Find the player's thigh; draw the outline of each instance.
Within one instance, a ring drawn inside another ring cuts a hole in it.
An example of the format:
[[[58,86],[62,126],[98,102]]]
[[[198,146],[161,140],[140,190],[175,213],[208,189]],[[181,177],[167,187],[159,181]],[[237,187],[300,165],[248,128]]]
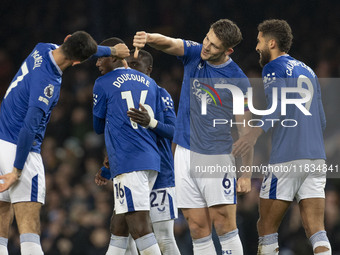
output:
[[[118,214],[113,213],[112,218],[111,216],[110,229],[111,233],[118,236],[128,236],[129,232],[127,223],[124,214]]]
[[[140,211],[150,211],[150,192],[153,185],[156,179],[157,175],[157,171],[148,170],[143,171],[136,171],[123,174],[116,176],[113,181],[114,189],[114,198],[115,208],[116,214],[120,214],[129,212]]]
[[[179,145],[177,145],[175,153],[174,163],[175,169],[175,181],[176,185],[175,187],[177,198],[177,204],[178,208],[201,208],[208,207],[198,187],[195,179],[191,177],[190,170],[190,150],[184,148]]]
[[[211,234],[212,228],[212,222],[209,214],[209,210],[206,206],[205,208],[182,208],[182,212],[189,225],[190,233],[193,239],[197,239],[205,237]]]
[[[299,188],[296,195],[297,202],[303,199],[314,198],[325,198],[325,191],[324,191],[326,183],[326,171],[323,171],[323,166],[325,166],[325,160],[321,159],[317,159],[315,160],[304,160],[300,162],[301,166],[300,168],[304,170],[307,174],[307,176]]]
[[[3,175],[12,172],[16,151],[16,145],[5,141],[0,139],[0,175]],[[5,191],[0,193],[0,201],[9,202],[11,201],[9,195],[9,191]],[[0,180],[0,184],[4,181]]]
[[[276,233],[287,210],[291,203],[291,201],[287,201],[275,199],[266,199],[260,198],[259,207],[259,220],[257,225],[258,227],[259,236],[267,235],[269,234]]]
[[[236,229],[237,228],[236,221],[236,204],[223,204],[221,205],[217,205],[209,207],[209,213],[212,221],[215,227],[217,234],[220,235],[224,234]]]
[[[38,202],[20,202],[13,204],[13,205],[15,216],[19,231],[20,234],[29,233],[34,233],[40,235],[40,212],[42,204]]]
[[[233,171],[235,163],[235,159],[231,154],[211,155],[207,155],[191,152],[190,169],[191,175],[194,179],[201,195],[205,201],[208,207],[225,204],[236,204],[236,171]],[[200,169],[204,171],[196,172]],[[198,165],[201,168],[197,168]]]
[[[299,171],[298,167],[300,163],[300,159],[295,161],[292,161],[269,165],[268,168],[269,169],[264,178],[262,182],[260,193],[260,198],[269,199],[275,199],[287,201],[293,201],[297,193],[305,179],[307,178],[308,174],[302,171]]]
[[[178,216],[178,211],[176,202],[176,198],[175,187],[167,187],[165,188],[153,189],[150,194],[150,216],[153,223],[165,221],[177,218]]]
[[[0,237],[3,237],[8,238],[9,236],[9,229],[11,224],[13,220],[13,215],[12,204],[9,202],[0,201]]]
[[[28,156],[23,169],[22,174],[18,182],[14,186],[9,189],[9,193],[10,197],[12,203],[27,202],[38,202],[44,205],[45,201],[45,196],[46,188],[44,167],[40,153],[30,152]]]
[[[305,229],[306,234],[308,238],[314,234],[319,231],[324,230],[324,219],[325,203],[325,199],[323,198],[307,198],[309,199],[304,199],[300,200],[299,205],[302,222]]]

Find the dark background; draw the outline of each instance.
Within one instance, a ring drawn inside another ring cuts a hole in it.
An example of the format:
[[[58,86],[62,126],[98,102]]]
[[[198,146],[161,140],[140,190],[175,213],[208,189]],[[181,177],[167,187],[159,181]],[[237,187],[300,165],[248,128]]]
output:
[[[268,18],[286,19],[293,29],[294,41],[289,54],[309,65],[317,74],[319,78],[335,78],[331,80],[321,80],[322,95],[327,119],[327,128],[325,134],[325,146],[329,165],[339,165],[340,149],[340,131],[339,127],[340,91],[339,81],[340,71],[340,1],[270,1],[266,0],[226,1],[179,0],[149,1],[128,0],[124,1],[92,0],[52,0],[44,1],[0,0],[0,98],[2,98],[13,77],[23,61],[38,42],[50,42],[61,44],[66,35],[78,30],[84,30],[90,33],[98,43],[109,37],[121,37],[130,48],[135,31],[157,32],[170,36],[202,42],[210,24],[221,18],[228,18],[237,23],[243,34],[243,41],[237,46],[231,57],[240,65],[249,78],[261,78],[261,70],[258,64],[258,55],[255,50],[258,24]],[[64,74],[60,101],[54,110],[46,134],[42,150],[42,154],[46,170],[47,197],[42,212],[42,244],[46,255],[69,254],[105,254],[109,240],[109,221],[112,210],[112,186],[98,188],[94,183],[94,175],[101,166],[104,146],[102,137],[95,135],[92,128],[92,87],[99,74],[93,60],[73,68],[66,70]],[[260,179],[254,179],[252,193],[238,198],[238,224],[245,254],[256,254],[257,241],[256,222],[258,217],[257,208]],[[294,201],[281,226],[279,240],[282,255],[299,254],[297,255],[312,254],[312,249],[306,238],[300,220],[297,205]],[[172,95],[177,107],[183,72],[181,63],[176,58],[146,47],[154,57],[154,67],[152,77]],[[338,179],[328,179],[326,190],[326,229],[333,248],[333,254],[340,254],[340,212],[339,195],[340,183]],[[191,241],[185,221],[181,216],[176,222],[175,231],[179,247],[184,255],[191,254]],[[256,146],[255,164],[267,164],[270,150],[269,134],[260,138]],[[9,243],[10,254],[19,254],[19,240],[17,230],[13,226]],[[256,104],[265,105],[262,100]]]

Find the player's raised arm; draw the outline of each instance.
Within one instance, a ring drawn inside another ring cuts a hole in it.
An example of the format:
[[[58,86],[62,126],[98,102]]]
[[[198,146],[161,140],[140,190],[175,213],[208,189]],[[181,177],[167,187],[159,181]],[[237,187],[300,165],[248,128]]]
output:
[[[133,46],[139,49],[143,48],[146,44],[158,50],[160,50],[168,54],[178,56],[183,56],[184,54],[184,47],[183,40],[169,37],[156,33],[147,33],[144,31],[140,31],[139,33],[138,31],[134,37],[133,44]]]

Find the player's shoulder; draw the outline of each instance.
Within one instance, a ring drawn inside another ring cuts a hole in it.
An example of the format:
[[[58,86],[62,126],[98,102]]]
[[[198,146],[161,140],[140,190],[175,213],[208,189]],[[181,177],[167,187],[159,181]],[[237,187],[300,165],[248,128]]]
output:
[[[33,52],[36,50],[43,52],[47,51],[54,50],[59,47],[58,45],[51,43],[43,43],[41,42],[37,44],[34,49]]]
[[[293,59],[293,58],[283,55],[285,56],[281,56],[273,60],[266,64],[263,68],[262,75],[263,77],[270,76],[276,76],[284,78],[286,75],[285,76],[285,72],[287,65],[288,61],[294,60]]]
[[[231,73],[233,78],[247,78],[247,76],[246,75],[238,64],[230,58],[230,60],[228,61],[230,61],[228,65],[226,65],[226,69]]]
[[[164,88],[158,85],[158,88],[162,97],[165,96],[172,98],[171,97],[171,96],[168,91]]]
[[[200,47],[201,49],[202,45],[202,44],[199,43],[191,40],[185,40],[183,39],[184,46],[187,48],[194,47]]]

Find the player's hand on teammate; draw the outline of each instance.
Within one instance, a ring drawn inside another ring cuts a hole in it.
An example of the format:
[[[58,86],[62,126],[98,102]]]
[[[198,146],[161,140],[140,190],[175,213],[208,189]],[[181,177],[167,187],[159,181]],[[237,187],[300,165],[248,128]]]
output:
[[[95,176],[95,182],[98,186],[102,186],[107,184],[108,183],[108,179],[105,178],[101,176],[102,172],[102,171],[103,170],[99,169]]]
[[[123,43],[119,43],[112,47],[110,47],[111,49],[111,54],[114,58],[115,57],[122,59],[123,64],[125,68],[128,68],[128,65],[125,59],[126,58],[130,56],[130,51],[128,47],[124,44]]]
[[[242,177],[242,176],[237,180],[237,184],[236,191],[239,193],[247,193],[251,191],[251,178],[249,177]]]
[[[0,176],[0,180],[2,180],[2,182],[0,182],[0,192],[7,190],[17,182],[20,176],[18,173],[16,168],[14,168],[12,172],[4,175]]]
[[[130,56],[130,51],[128,47],[123,43],[119,43],[112,47],[110,47],[111,49],[111,55],[114,57],[120,58],[122,59],[126,58]]]
[[[142,104],[139,105],[141,110],[134,108],[130,108],[130,109],[127,113],[128,117],[130,117],[132,121],[133,121],[144,127],[148,127],[149,124],[151,119],[148,113],[148,112]]]

